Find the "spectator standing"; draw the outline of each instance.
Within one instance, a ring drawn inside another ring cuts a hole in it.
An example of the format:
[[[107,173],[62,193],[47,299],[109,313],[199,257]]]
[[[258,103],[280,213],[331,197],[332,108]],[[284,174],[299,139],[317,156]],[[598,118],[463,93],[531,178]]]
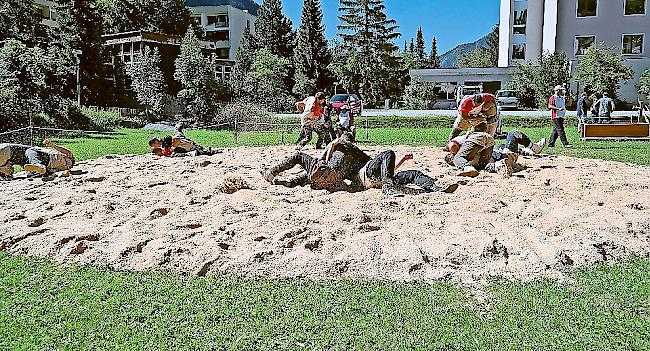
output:
[[[614,110],[614,102],[609,96],[608,92],[603,92],[601,99],[597,100],[594,104],[592,108],[593,111],[597,111],[598,116],[602,122],[604,118],[608,118],[608,123],[611,119],[611,115]]]
[[[551,119],[553,124],[553,128],[551,133],[549,147],[554,147],[556,142],[559,137],[565,148],[572,148],[572,146],[567,139],[564,127],[564,123],[566,112],[567,100],[565,94],[565,88],[561,85],[559,85],[554,88],[555,94],[550,97],[549,102],[549,109],[551,109]]]
[[[586,92],[583,92],[580,96],[577,103],[577,110],[576,110],[579,121],[579,126],[585,124],[587,119],[589,110],[588,109],[587,102],[588,96]]]

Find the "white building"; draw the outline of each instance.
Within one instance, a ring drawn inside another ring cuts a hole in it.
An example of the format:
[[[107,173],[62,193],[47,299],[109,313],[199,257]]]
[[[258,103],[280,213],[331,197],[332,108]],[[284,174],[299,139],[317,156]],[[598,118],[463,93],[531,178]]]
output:
[[[53,24],[56,19],[55,5],[56,5],[53,1],[49,0],[35,0],[35,5],[40,9],[42,16],[43,20],[43,24],[50,26],[54,25]]]
[[[482,74],[480,82],[489,83],[495,90],[498,81],[502,85],[511,79],[514,68],[518,63],[537,59],[544,52],[566,52],[574,74],[580,58],[591,44],[604,42],[607,46],[617,48],[625,57],[635,73],[635,77],[620,87],[619,96],[625,101],[634,103],[639,96],[635,88],[641,74],[650,67],[650,0],[501,0],[500,23],[500,42],[498,68],[485,70],[469,69],[445,70],[412,70],[410,76],[440,83],[461,84],[465,82],[477,83],[477,72]],[[574,83],[572,87],[574,95],[579,88]]]
[[[620,94],[621,98],[629,102],[635,101],[638,95],[634,86],[643,72],[650,67],[650,16],[648,12],[649,0],[502,0],[500,15],[500,40],[499,67],[511,67],[520,62],[537,59],[542,52],[565,52],[574,70],[580,58],[592,44],[601,42],[610,47],[615,47],[623,54],[635,71],[635,77],[621,87]]]
[[[186,0],[186,3],[192,12],[194,18],[199,23],[206,33],[206,40],[215,42],[220,52],[219,56],[235,61],[236,52],[240,44],[245,28],[249,27],[254,34],[254,24],[259,6],[254,0]]]

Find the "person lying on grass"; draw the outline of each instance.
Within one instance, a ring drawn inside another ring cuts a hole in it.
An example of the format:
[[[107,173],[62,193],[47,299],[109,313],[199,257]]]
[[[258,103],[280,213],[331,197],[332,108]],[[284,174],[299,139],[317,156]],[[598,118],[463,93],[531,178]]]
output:
[[[494,139],[488,134],[484,132],[485,124],[479,124],[472,133],[466,136],[457,137],[451,140],[447,147],[450,152],[445,159],[447,163],[460,169],[460,176],[477,177],[480,170],[485,170],[491,173],[501,173],[506,177],[512,176],[513,168],[519,154],[530,156],[539,154],[543,149],[546,143],[546,139],[542,139],[537,143],[533,143],[527,135],[519,131],[512,131],[508,133],[505,143],[500,145],[495,150],[494,145]],[[519,150],[520,144],[525,149]]]
[[[211,156],[222,152],[209,148],[211,147],[206,148],[198,144],[184,135],[182,124],[178,123],[175,128],[175,136],[155,137],[149,140],[149,145],[152,149],[152,153],[158,156],[174,157],[191,156]]]
[[[3,180],[13,180],[13,165],[22,166],[24,170],[33,175],[51,176],[55,172],[70,170],[75,163],[74,154],[68,149],[57,145],[46,138],[43,143],[47,148],[16,144],[0,144],[0,178]]]
[[[356,192],[374,188],[382,189],[383,194],[389,196],[402,196],[406,193],[413,194],[442,191],[452,193],[458,188],[458,184],[453,184],[443,188],[436,184],[436,180],[418,171],[405,171],[395,174],[395,170],[399,168],[403,163],[414,157],[408,154],[396,165],[395,151],[384,151],[373,159],[350,141],[351,133],[346,133],[328,145],[321,159],[316,159],[298,150],[271,168],[262,167],[260,171],[265,180],[273,184],[291,187],[310,185],[314,189],[323,189],[333,192],[339,191]],[[288,179],[275,179],[283,172],[289,170],[299,164],[304,171]],[[420,189],[413,189],[406,186],[410,184],[416,185]]]

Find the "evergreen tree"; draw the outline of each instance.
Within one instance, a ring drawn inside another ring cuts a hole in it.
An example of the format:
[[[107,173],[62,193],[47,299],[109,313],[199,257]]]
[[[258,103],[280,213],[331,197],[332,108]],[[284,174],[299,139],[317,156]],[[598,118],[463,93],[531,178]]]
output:
[[[425,52],[426,48],[422,30],[422,27],[419,27],[417,32],[415,46],[414,50],[415,58],[415,64],[417,69],[426,68],[426,56]]]
[[[284,58],[290,59],[293,55],[294,48],[295,34],[292,28],[292,21],[284,15],[281,0],[264,0],[258,12],[257,18],[255,21],[255,37],[260,48],[265,48],[274,54]]]
[[[490,53],[491,62],[494,62],[492,67],[496,67],[498,65],[499,45],[499,26],[498,24],[493,27],[492,33],[488,34],[486,39]]]
[[[30,1],[18,0],[3,0],[0,4],[0,41],[11,39],[16,39],[26,43],[31,43],[42,40],[45,36],[45,29],[41,23],[41,17],[38,12],[39,11]]]
[[[199,42],[197,37],[190,27],[182,41],[180,54],[175,61],[176,67],[174,78],[182,85],[182,89],[176,96],[185,103],[187,113],[198,121],[204,122],[213,120],[216,116],[216,108],[218,103],[224,101],[228,96],[226,87],[217,79],[214,73],[216,63],[214,57],[211,60],[203,56]]]
[[[107,84],[105,64],[107,61],[101,36],[103,32],[101,17],[94,1],[74,0],[58,0],[56,10],[58,15],[57,20],[57,25],[51,29],[55,48],[59,49],[64,61],[68,61],[70,66],[75,66],[74,50],[82,50],[79,59],[79,66],[82,91],[82,104],[87,104],[105,106],[110,104],[112,100],[111,87]],[[74,75],[70,75],[65,83],[67,92],[65,95],[70,98],[76,95],[76,80]]]
[[[333,81],[332,76],[329,71],[329,66],[332,62],[332,58],[325,35],[325,29],[323,23],[323,17],[322,8],[320,0],[305,0],[304,3],[300,26],[297,34],[296,47],[294,53],[293,60],[296,71],[296,84],[293,89],[294,93],[304,96],[329,88]]]
[[[433,37],[431,45],[431,49],[429,57],[428,64],[429,68],[436,69],[442,68],[441,67],[440,57],[438,53],[437,42],[437,41],[436,37]]]
[[[238,98],[245,97],[247,93],[246,84],[246,77],[252,66],[258,49],[256,39],[249,29],[248,25],[244,30],[242,39],[239,47],[236,53],[236,58],[229,81],[230,88],[234,96]]]
[[[415,54],[415,43],[413,38],[412,37],[410,42],[409,49],[409,53],[414,54]]]
[[[385,98],[398,98],[402,92],[406,77],[401,59],[398,55],[399,48],[394,42],[400,35],[395,21],[387,17],[385,13],[386,8],[383,0],[340,0],[340,14],[339,36],[343,41],[347,51],[346,65],[337,69],[337,75],[340,81],[346,82],[348,90],[360,92],[364,101],[370,105],[379,106]]]
[[[146,46],[143,53],[137,57],[130,65],[128,65],[126,71],[131,80],[131,86],[136,95],[137,100],[149,110],[159,115],[164,112],[167,99],[167,88],[163,74],[160,68],[161,58],[158,47],[152,52],[150,47]]]

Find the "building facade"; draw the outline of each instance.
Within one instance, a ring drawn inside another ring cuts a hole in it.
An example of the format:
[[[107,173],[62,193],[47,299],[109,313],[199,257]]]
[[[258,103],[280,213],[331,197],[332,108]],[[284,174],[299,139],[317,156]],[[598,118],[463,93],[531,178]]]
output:
[[[585,54],[588,48],[596,43],[603,43],[609,47],[617,48],[624,56],[635,72],[634,78],[622,86],[619,94],[622,99],[631,102],[636,101],[638,95],[634,86],[643,72],[650,67],[650,25],[649,0],[502,0],[500,15],[500,40],[499,67],[511,67],[520,62],[535,60],[544,52],[565,52],[574,72],[580,57]]]
[[[198,24],[202,27],[206,34],[206,40],[214,42],[218,51],[219,58],[235,60],[236,53],[242,39],[245,28],[247,27],[254,33],[255,29],[254,24],[259,6],[257,3],[251,0],[186,0],[186,3],[192,12],[193,17]]]
[[[43,20],[43,24],[48,26],[52,26],[56,20],[56,16],[55,5],[56,5],[53,1],[49,0],[35,0],[34,2],[36,7],[38,7],[41,13]]]

